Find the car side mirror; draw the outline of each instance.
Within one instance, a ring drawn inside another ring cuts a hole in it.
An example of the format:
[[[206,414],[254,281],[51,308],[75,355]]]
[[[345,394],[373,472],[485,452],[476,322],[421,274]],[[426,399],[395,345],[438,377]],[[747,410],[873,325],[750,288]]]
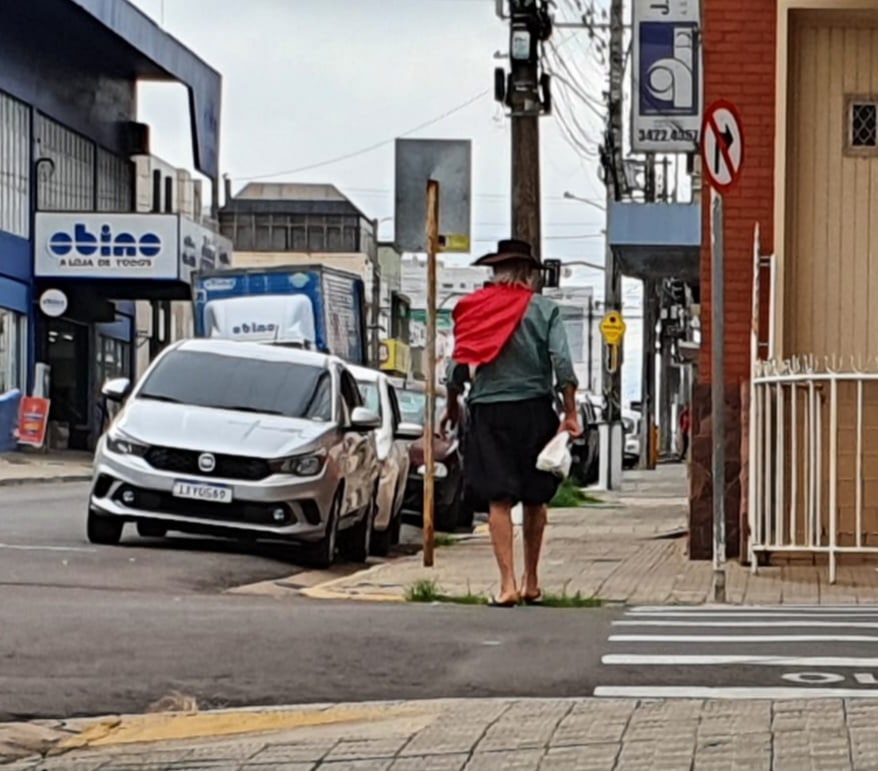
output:
[[[424,432],[423,427],[415,423],[410,423],[402,422],[397,428],[395,435],[396,439],[416,441],[422,437]]]
[[[380,428],[381,424],[381,418],[373,411],[363,407],[357,407],[352,411],[351,418],[351,430],[358,432],[368,432]]]
[[[102,395],[107,399],[114,402],[123,402],[128,396],[132,389],[131,381],[127,378],[117,378],[106,381],[102,388]]]

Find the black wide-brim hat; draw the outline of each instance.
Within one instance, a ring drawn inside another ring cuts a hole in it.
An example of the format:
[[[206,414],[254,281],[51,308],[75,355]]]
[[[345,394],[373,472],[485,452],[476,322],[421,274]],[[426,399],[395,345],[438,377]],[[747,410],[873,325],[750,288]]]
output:
[[[516,239],[499,240],[496,251],[481,256],[473,265],[477,266],[495,266],[506,262],[517,261],[529,262],[535,268],[541,267],[541,262],[533,253],[531,245],[524,241]]]

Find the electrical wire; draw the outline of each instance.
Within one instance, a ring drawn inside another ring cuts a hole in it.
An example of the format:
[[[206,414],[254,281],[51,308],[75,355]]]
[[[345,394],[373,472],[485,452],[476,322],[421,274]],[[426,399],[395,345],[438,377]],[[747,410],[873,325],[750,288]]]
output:
[[[250,176],[236,177],[235,180],[244,182],[269,179],[284,176],[288,176],[328,166],[363,155],[392,144],[399,138],[403,138],[436,124],[470,106],[491,93],[491,89],[485,89],[464,102],[434,118],[427,121],[394,137],[342,155],[337,156],[315,163],[293,169]]]

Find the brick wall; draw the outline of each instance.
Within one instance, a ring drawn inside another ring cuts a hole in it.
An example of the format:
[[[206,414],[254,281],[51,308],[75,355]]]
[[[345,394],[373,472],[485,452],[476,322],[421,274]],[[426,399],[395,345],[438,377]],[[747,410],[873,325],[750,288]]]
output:
[[[773,249],[776,0],[703,0],[705,87],[705,105],[722,98],[734,102],[742,116],[745,147],[743,171],[739,185],[725,196],[725,252],[726,268],[724,357],[727,399],[740,407],[740,387],[750,374],[750,325],[752,290],[753,229],[756,222],[760,223],[763,252]],[[701,265],[702,339],[698,381],[694,393],[693,416],[702,420],[693,421],[690,527],[690,558],[710,559],[712,546],[710,539],[696,536],[710,527],[712,502],[710,478],[712,435],[709,419],[711,367],[710,195],[706,185],[703,204],[704,236]],[[727,447],[726,517],[728,534],[737,533],[741,506],[740,463],[741,430],[748,417],[739,409],[727,413],[728,438],[737,448]],[[729,537],[729,556],[738,556],[739,539]]]

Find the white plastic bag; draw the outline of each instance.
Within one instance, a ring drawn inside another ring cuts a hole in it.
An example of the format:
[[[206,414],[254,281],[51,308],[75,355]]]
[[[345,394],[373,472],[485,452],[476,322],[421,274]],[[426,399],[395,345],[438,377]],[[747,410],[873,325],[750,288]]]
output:
[[[570,434],[565,431],[555,436],[545,447],[538,457],[536,465],[537,470],[551,473],[561,478],[566,478],[569,474],[572,463],[572,458],[569,448]]]

